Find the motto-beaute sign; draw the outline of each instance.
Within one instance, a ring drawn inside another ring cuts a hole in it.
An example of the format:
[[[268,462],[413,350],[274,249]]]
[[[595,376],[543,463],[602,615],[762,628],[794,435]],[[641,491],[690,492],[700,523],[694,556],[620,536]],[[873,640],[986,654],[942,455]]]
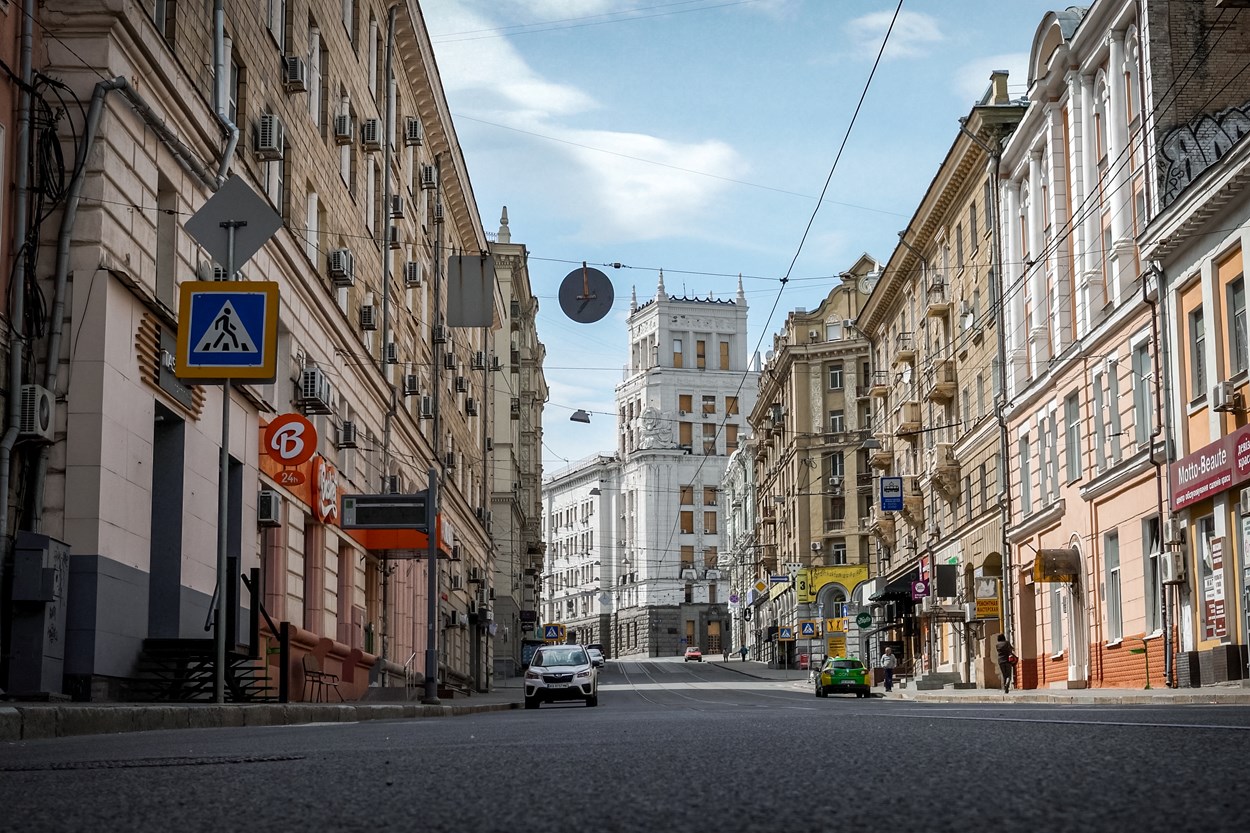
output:
[[[1199,450],[1172,464],[1170,468],[1171,506],[1173,510],[1178,510],[1227,490],[1250,479],[1250,428],[1244,428],[1239,431],[1221,438]]]

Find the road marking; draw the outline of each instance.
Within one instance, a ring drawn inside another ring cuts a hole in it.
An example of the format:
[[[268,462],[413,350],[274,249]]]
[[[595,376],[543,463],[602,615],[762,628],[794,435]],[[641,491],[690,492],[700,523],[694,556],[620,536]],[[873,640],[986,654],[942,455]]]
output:
[[[1219,724],[1198,724],[1114,721],[1051,719],[1014,717],[980,716],[935,715],[930,713],[912,713],[875,711],[870,714],[881,716],[888,715],[905,718],[976,721],[1031,723],[1151,728],[1211,729],[1224,730],[1250,731],[1250,726],[1242,726]]]

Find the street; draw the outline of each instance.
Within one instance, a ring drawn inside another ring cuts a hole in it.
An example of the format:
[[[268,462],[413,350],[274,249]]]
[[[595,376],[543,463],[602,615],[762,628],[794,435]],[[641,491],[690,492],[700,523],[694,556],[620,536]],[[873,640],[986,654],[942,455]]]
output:
[[[0,745],[0,829],[17,831],[386,829],[467,831],[594,830],[700,831],[845,829],[862,830],[1243,830],[1250,800],[1238,776],[1250,736],[1250,708],[1239,706],[1090,706],[935,704],[835,696],[818,700],[797,671],[790,681],[752,679],[722,665],[665,660],[609,662],[601,678],[600,707],[567,704],[441,719],[96,735]]]

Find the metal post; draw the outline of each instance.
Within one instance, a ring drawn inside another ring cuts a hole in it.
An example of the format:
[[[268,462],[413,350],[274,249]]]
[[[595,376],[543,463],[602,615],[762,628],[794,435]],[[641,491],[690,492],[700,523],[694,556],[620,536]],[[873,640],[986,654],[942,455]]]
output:
[[[427,641],[425,657],[425,672],[423,704],[440,704],[437,691],[438,656],[437,641],[438,607],[438,537],[437,522],[438,500],[438,483],[436,470],[432,466],[428,473],[428,493],[426,518],[428,541],[427,584]]]
[[[231,389],[230,378],[225,378],[222,387],[222,427],[219,465],[217,559],[215,625],[214,702],[224,704],[225,682],[227,597],[226,589],[227,568],[227,535],[229,451],[229,422]],[[220,224],[227,230],[227,249],[226,280],[233,280],[235,253],[235,234],[237,229],[246,225],[246,221],[228,221]]]

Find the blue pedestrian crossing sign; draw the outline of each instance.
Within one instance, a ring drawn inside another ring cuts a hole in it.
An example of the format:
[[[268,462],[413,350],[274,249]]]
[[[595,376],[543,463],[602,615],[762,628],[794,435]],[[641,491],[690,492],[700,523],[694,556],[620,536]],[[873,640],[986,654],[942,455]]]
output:
[[[793,641],[795,638],[793,626],[779,626],[778,631],[778,641]]]
[[[276,375],[277,322],[279,302],[278,285],[273,282],[227,281],[183,282],[180,291],[180,312],[175,374],[178,378],[204,382],[232,379],[244,379],[255,382],[272,382]]]
[[[801,637],[813,637],[817,635],[816,621],[810,620],[804,620],[799,623],[799,632]]]
[[[565,638],[566,634],[566,629],[564,624],[549,623],[543,625],[543,637],[544,641],[558,641]]]

